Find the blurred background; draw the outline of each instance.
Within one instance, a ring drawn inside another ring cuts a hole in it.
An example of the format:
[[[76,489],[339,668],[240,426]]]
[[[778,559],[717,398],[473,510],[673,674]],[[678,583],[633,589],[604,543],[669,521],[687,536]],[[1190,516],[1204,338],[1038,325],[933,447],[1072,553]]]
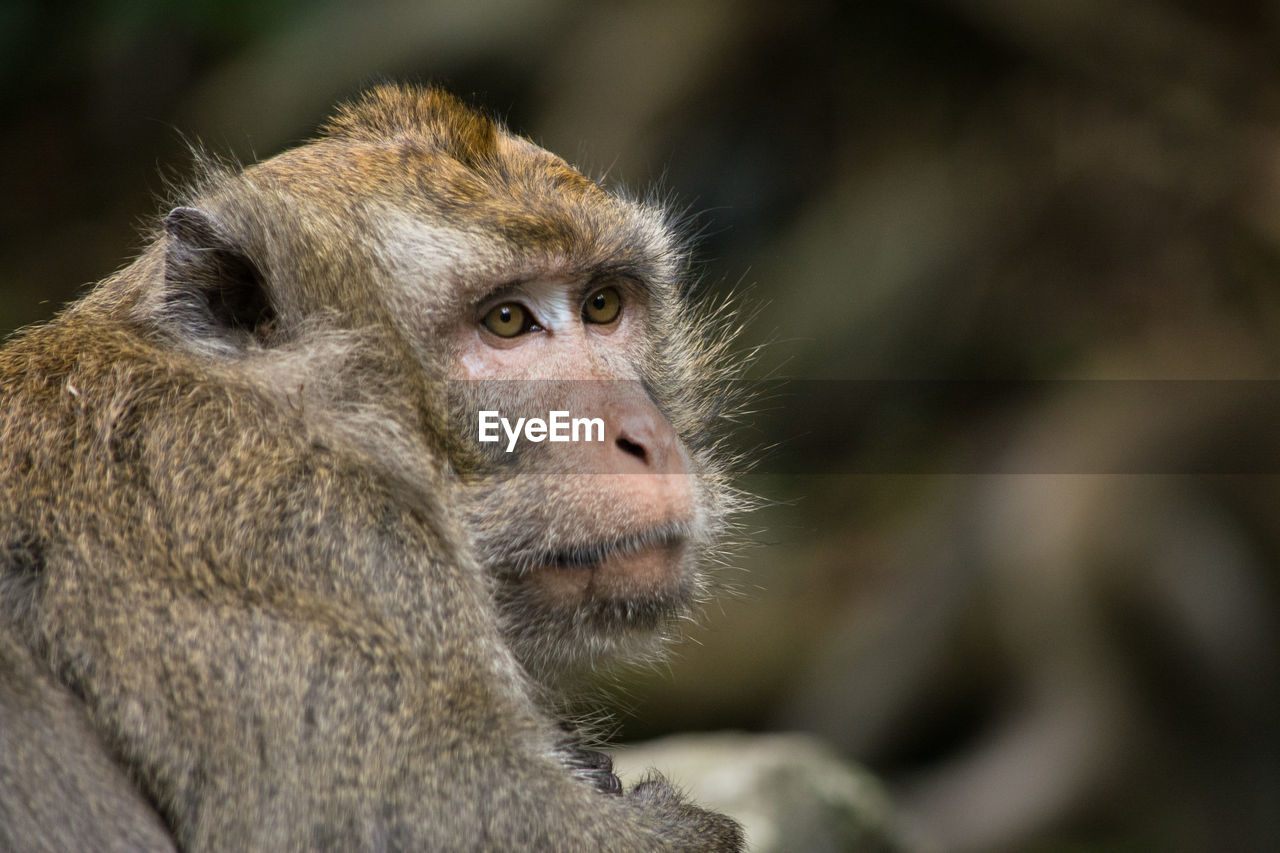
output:
[[[747,438],[770,447],[742,484],[768,502],[745,521],[751,543],[723,576],[734,592],[708,614],[668,668],[629,677],[615,693],[622,739],[693,730],[806,731],[882,776],[902,810],[945,850],[1280,850],[1280,415],[1280,4],[1245,0],[789,0],[592,1],[584,0],[187,0],[0,1],[0,331],[39,320],[132,257],[168,183],[187,175],[186,137],[245,160],[267,156],[310,135],[334,101],[384,77],[440,82],[590,173],[634,189],[653,185],[697,214],[705,291],[738,291],[756,313],[741,346],[769,343],[755,375],[793,380],[762,395]]]

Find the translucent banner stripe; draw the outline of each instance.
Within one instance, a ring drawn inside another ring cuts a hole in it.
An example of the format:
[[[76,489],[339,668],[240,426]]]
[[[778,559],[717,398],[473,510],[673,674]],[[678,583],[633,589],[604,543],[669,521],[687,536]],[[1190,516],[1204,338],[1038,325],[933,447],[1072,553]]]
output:
[[[514,426],[520,418],[546,436],[555,422],[608,416],[619,401],[644,393],[663,407],[685,394],[734,401],[718,420],[698,424],[698,438],[721,437],[737,474],[1280,474],[1280,380],[770,380],[656,390],[625,382],[460,382],[451,385],[455,414],[476,438],[482,409]],[[528,441],[525,430],[518,435],[520,453],[553,447],[550,440]],[[510,433],[497,428],[502,441],[485,447],[508,446]],[[557,444],[557,453],[572,453],[571,444]],[[542,472],[555,471],[554,461],[546,463]]]

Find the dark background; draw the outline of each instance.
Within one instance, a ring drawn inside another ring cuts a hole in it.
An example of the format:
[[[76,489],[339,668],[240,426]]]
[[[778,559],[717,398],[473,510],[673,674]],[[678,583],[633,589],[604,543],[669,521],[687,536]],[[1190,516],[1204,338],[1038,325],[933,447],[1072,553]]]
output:
[[[766,395],[751,440],[779,444],[744,484],[771,502],[746,522],[752,542],[725,577],[737,592],[711,611],[669,669],[628,677],[616,694],[625,739],[689,729],[810,730],[885,777],[903,809],[948,849],[1261,850],[1280,847],[1279,482],[1273,477],[1280,313],[1280,7],[1246,0],[963,0],[592,2],[585,0],[80,2],[1,1],[0,21],[0,330],[35,322],[132,257],[167,188],[188,172],[185,137],[245,160],[267,156],[310,135],[333,102],[383,77],[441,82],[590,173],[636,189],[654,184],[698,213],[707,290],[739,290],[756,313],[742,347],[769,342],[756,375],[798,378],[797,392]]]

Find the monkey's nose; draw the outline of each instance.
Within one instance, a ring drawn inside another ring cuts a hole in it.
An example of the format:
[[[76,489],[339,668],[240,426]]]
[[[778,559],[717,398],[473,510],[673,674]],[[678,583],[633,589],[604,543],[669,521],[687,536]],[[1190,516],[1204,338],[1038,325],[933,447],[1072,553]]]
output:
[[[647,400],[633,402],[615,416],[615,431],[614,446],[628,459],[639,463],[644,473],[682,474],[687,472],[674,430],[652,403]]]
[[[647,463],[648,459],[648,453],[644,445],[635,442],[624,436],[619,436],[616,440],[615,444],[620,450],[637,458],[641,461]]]

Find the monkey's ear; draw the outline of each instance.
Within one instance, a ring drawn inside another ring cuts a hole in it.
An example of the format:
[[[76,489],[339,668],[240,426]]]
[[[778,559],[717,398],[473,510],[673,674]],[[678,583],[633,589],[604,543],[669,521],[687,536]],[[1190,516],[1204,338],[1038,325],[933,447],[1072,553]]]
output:
[[[165,285],[166,301],[178,314],[187,332],[224,335],[229,332],[247,333],[263,341],[276,317],[265,287],[265,280],[258,267],[206,211],[189,207],[176,207],[166,217]]]

